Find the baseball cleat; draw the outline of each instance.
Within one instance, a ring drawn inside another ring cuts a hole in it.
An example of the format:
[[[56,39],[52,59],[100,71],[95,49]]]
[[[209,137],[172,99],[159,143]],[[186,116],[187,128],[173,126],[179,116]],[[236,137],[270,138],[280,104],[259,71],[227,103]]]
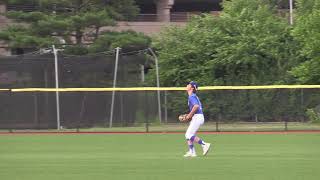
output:
[[[211,144],[210,143],[206,143],[206,144],[202,146],[203,151],[203,155],[206,156],[210,148]]]
[[[193,153],[189,151],[183,156],[186,157],[196,157],[197,156],[196,153]]]

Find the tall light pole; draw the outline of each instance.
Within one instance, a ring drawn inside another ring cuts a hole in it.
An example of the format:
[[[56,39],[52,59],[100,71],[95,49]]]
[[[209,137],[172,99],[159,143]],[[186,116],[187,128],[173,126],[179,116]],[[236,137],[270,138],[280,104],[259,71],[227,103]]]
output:
[[[118,67],[119,53],[121,48],[119,47],[117,47],[116,50],[116,55],[115,64],[114,73],[113,88],[117,87],[116,86],[117,79]],[[113,116],[114,106],[115,94],[115,90],[113,90],[112,93],[112,99],[110,112],[109,127],[110,128],[112,128],[113,124]]]
[[[290,25],[293,25],[293,0],[289,0],[289,4],[290,14]]]
[[[59,77],[58,60],[58,51],[55,47],[55,45],[52,45],[53,52],[55,60],[54,62],[55,66],[55,82],[56,98],[56,108],[57,124],[57,129],[59,130],[61,129],[60,118],[60,103],[59,90],[58,92],[59,88]]]
[[[160,123],[162,123],[161,108],[161,101],[160,94],[161,96],[159,88],[160,86],[159,71],[158,59],[156,55],[152,49],[153,48],[148,48],[148,49],[154,58],[155,62],[156,70],[156,76],[158,91],[157,89],[158,105],[158,112]]]

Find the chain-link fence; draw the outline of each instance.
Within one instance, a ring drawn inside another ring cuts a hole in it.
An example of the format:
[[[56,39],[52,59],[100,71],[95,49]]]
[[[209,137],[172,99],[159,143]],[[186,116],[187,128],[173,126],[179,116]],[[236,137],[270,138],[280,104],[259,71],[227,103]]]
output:
[[[216,90],[200,91],[198,95],[202,101],[204,111],[207,124],[212,125],[204,130],[211,131],[248,130],[281,130],[316,129],[320,127],[318,115],[320,95],[318,89],[273,89],[271,90]],[[161,123],[158,114],[158,106],[157,91],[116,91],[114,101],[113,118],[113,122],[110,121],[112,91],[94,91],[82,89],[83,91],[74,91],[60,92],[60,125],[64,128],[72,129],[83,128],[109,128],[111,122],[113,127],[144,127],[148,125],[149,131],[171,131],[182,130],[178,124],[177,115],[187,112],[187,94],[183,91],[161,91]],[[1,129],[57,129],[56,96],[55,92],[37,91],[19,92],[3,91],[0,94],[1,117],[0,124]]]
[[[59,114],[57,114],[57,99],[55,77],[54,55],[50,53],[45,55],[30,55],[0,58],[0,129],[54,129],[61,128],[73,130],[89,128],[106,131],[184,131],[186,125],[178,124],[177,115],[187,112],[187,95],[185,90],[160,89],[160,102],[158,96],[158,89],[145,91],[140,89],[121,90],[103,89],[114,85],[114,74],[116,53],[111,53],[83,56],[74,56],[59,54],[58,59],[59,91],[59,106]],[[236,90],[232,89],[216,90],[200,90],[198,94],[202,102],[205,115],[206,123],[202,130],[207,131],[232,131],[289,130],[320,130],[319,119],[319,108],[320,93],[318,88],[287,88],[281,89],[275,88],[273,89],[250,89]],[[145,74],[152,64],[145,51],[126,54],[120,54],[116,82],[117,87],[135,87],[144,86],[143,80]],[[23,88],[42,88],[40,92],[36,89],[32,90]],[[64,88],[84,88],[80,90]]]

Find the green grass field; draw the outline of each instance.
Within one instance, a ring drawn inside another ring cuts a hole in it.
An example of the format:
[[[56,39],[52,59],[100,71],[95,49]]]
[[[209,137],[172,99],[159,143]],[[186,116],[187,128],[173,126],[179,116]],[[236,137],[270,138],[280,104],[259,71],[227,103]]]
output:
[[[125,135],[98,134],[94,135],[0,135],[0,180],[58,180],[62,179],[71,180],[162,180],[187,180],[191,179],[226,180],[236,179],[245,180],[318,180],[320,176],[320,134],[296,134],[274,135],[200,135],[207,141],[214,143],[214,149],[205,157],[201,156],[194,158],[184,158],[183,154],[187,151],[183,134],[151,134]],[[198,155],[202,153],[197,145]]]

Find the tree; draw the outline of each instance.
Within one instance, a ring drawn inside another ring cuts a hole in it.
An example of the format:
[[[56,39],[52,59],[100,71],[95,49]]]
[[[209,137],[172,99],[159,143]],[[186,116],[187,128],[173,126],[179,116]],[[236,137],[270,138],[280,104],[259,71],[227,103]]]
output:
[[[299,51],[301,58],[300,64],[292,69],[291,74],[297,79],[297,83],[310,84],[320,84],[320,23],[319,18],[320,20],[320,2],[316,0],[298,0],[298,15],[294,29],[292,34],[298,42],[299,41],[302,47]]]
[[[224,1],[223,6],[223,11],[218,18],[213,16],[204,14],[193,18],[186,26],[181,28],[175,27],[169,28],[154,40],[154,46],[158,49],[160,73],[160,77],[162,86],[184,86],[186,82],[193,80],[198,81],[200,85],[258,85],[279,84],[290,81],[288,72],[298,61],[297,50],[299,45],[293,38],[290,33],[292,29],[285,18],[278,16],[276,7],[276,3],[262,0],[239,0],[235,1]],[[267,92],[269,93],[255,92],[224,91],[214,93],[201,92],[201,97],[206,108],[206,113],[217,118],[218,114],[223,114],[228,115],[227,119],[232,119],[235,113],[237,118],[241,117],[251,118],[258,114],[266,118],[271,118],[279,120],[277,117],[282,115],[286,110],[286,101],[281,101],[281,92]],[[183,112],[184,98],[173,95],[169,98],[171,98],[170,110],[174,112]],[[155,76],[150,76],[152,80]]]
[[[89,42],[98,40],[100,36],[100,28],[106,26],[115,26],[117,20],[126,20],[136,15],[139,10],[134,0],[49,0],[8,0],[8,3],[14,4],[29,3],[33,4],[37,10],[30,12],[16,11],[8,12],[7,16],[20,24],[11,25],[4,31],[0,32],[0,39],[7,41],[10,47],[31,47],[35,48],[46,47],[55,44],[61,45],[66,44],[76,45],[76,47],[81,47],[88,43],[83,37],[90,38]]]
[[[155,40],[154,45],[158,50],[160,62],[159,62],[162,69],[160,73],[163,85],[167,86],[174,85],[182,85],[189,79],[193,79],[198,81],[202,84],[219,85],[233,85],[268,84],[281,83],[287,75],[287,71],[295,61],[295,52],[297,45],[290,34],[290,28],[286,19],[277,16],[276,9],[265,1],[245,0],[237,1],[225,1],[223,4],[223,11],[220,17],[213,17],[210,15],[204,15],[196,17],[183,28],[172,27],[166,30]]]
[[[101,33],[101,34],[99,38],[95,40],[93,45],[89,47],[89,52],[96,53],[94,52],[99,52],[103,51],[106,47],[109,49],[113,49],[117,47],[121,47],[123,52],[135,51],[144,49],[148,48],[151,43],[151,38],[141,33],[130,31],[116,32],[108,31]]]

